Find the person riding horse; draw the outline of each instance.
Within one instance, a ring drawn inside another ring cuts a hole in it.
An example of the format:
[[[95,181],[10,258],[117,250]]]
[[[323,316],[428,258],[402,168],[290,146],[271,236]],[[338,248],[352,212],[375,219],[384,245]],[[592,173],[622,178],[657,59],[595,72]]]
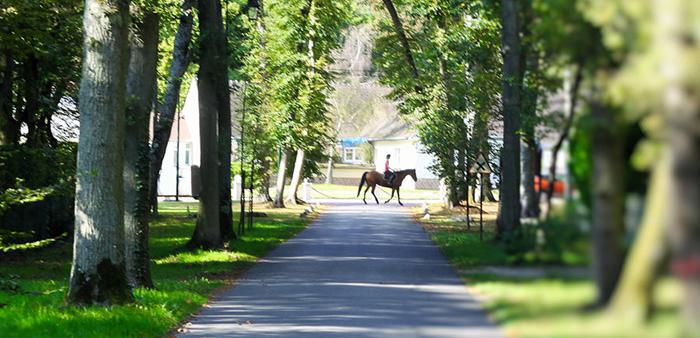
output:
[[[386,156],[385,166],[384,177],[390,185],[391,185],[395,176],[394,172],[391,169],[389,164],[391,156],[392,155],[388,154]]]

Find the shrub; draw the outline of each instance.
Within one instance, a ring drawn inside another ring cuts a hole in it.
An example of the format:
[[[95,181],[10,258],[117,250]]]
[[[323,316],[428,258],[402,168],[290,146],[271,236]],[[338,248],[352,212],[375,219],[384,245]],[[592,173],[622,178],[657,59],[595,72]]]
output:
[[[523,224],[519,229],[503,236],[504,249],[508,255],[509,264],[550,264],[581,265],[587,263],[589,242],[588,230],[579,225],[574,221],[585,217],[577,214],[575,202],[569,202],[564,212],[558,215],[554,215],[548,221],[544,221],[534,224]]]
[[[29,233],[34,235],[34,240],[57,236],[72,229],[75,182],[76,145],[66,143],[54,148],[31,148],[23,146],[0,147],[0,227],[7,230]]]

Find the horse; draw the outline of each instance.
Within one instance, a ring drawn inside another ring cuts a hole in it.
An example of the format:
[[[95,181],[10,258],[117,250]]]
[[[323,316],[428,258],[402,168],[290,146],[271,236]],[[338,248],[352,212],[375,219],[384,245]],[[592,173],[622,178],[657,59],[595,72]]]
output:
[[[396,191],[398,202],[402,207],[403,205],[400,199],[400,186],[405,178],[410,175],[414,181],[417,181],[416,170],[414,169],[403,170],[394,172],[395,177],[391,184],[385,179],[383,174],[373,170],[371,171],[364,172],[362,176],[359,184],[357,198],[360,195],[362,188],[365,183],[367,184],[363,197],[363,201],[366,205],[366,194],[370,187],[373,195],[377,204],[379,204],[378,198],[375,194],[376,185],[378,185],[392,189],[392,193],[390,198],[384,203],[388,203],[393,197]]]

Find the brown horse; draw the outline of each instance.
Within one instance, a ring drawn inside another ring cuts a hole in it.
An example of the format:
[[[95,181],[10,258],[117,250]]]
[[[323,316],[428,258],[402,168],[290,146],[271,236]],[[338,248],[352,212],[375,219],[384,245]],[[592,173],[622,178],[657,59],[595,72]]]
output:
[[[367,186],[363,196],[363,201],[366,205],[366,193],[371,188],[372,195],[373,195],[378,205],[379,203],[378,199],[375,193],[375,189],[377,185],[390,188],[393,190],[390,198],[384,203],[388,203],[393,197],[395,192],[396,192],[399,204],[403,206],[402,202],[400,200],[400,186],[405,178],[410,175],[416,182],[417,178],[415,169],[408,169],[395,172],[395,176],[391,184],[385,179],[383,174],[373,170],[365,172],[363,174],[359,185],[357,197],[358,197],[365,182]]]

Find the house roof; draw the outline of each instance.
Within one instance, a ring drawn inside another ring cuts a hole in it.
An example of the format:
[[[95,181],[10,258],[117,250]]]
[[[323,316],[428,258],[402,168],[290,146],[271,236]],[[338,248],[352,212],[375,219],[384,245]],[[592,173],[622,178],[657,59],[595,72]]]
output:
[[[186,118],[183,115],[180,121],[180,141],[192,141],[192,135],[190,132],[190,128]],[[178,133],[177,131],[178,127],[177,121],[176,119],[172,125],[170,136],[170,141],[177,141]]]

